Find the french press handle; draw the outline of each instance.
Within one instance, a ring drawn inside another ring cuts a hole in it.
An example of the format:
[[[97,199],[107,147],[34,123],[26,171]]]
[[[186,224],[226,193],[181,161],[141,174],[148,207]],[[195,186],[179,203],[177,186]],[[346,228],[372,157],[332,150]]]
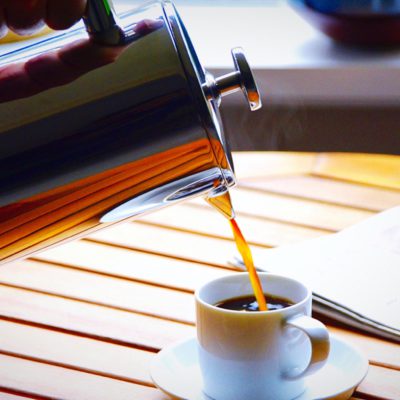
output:
[[[83,18],[87,31],[92,40],[97,43],[112,46],[124,44],[126,40],[126,36],[113,5],[112,0],[87,0],[86,9]]]

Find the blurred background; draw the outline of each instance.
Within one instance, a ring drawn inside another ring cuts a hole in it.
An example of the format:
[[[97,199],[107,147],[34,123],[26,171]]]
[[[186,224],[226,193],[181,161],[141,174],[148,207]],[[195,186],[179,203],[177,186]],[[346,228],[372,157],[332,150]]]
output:
[[[227,135],[234,150],[286,150],[367,152],[400,154],[400,43],[400,24],[392,43],[352,44],[334,41],[310,24],[310,17],[298,1],[287,2],[283,0],[219,0],[176,0],[177,4],[202,62],[206,68],[218,75],[231,68],[232,62],[228,49],[238,45],[243,47],[254,70],[262,92],[264,108],[250,116],[240,93],[222,100],[221,110]],[[400,1],[337,0],[315,1],[307,2],[322,7],[330,7],[329,12],[340,17],[341,7],[353,17],[352,24],[358,16],[364,23],[361,37],[367,37],[365,32],[377,33],[380,26],[385,30],[391,21],[384,16],[382,9],[400,21]],[[368,13],[379,18],[379,27]]]
[[[251,116],[241,92],[223,99],[221,109],[226,134],[233,150],[275,150],[363,152],[400,154],[400,1],[390,0],[256,0],[174,0],[186,25],[200,59],[206,68],[217,76],[232,69],[233,64],[229,49],[238,46],[243,47],[252,67],[262,93],[264,108]],[[145,3],[141,0],[114,0],[116,8],[120,11]],[[338,41],[325,35],[321,29],[342,40]]]

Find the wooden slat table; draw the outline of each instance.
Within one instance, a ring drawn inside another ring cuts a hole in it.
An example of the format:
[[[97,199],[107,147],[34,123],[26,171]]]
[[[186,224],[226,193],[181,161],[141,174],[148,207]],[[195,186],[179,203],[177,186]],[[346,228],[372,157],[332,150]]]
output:
[[[163,347],[194,334],[193,290],[203,282],[234,269],[227,264],[235,250],[228,223],[201,199],[174,206],[136,221],[119,225],[37,255],[33,258],[0,267],[0,399],[43,398],[76,399],[122,399],[159,400],[167,398],[154,387],[149,376],[149,366],[156,352]],[[243,232],[254,247],[267,248],[295,242],[335,232],[387,208],[400,204],[400,157],[372,155],[285,153],[237,153],[235,157],[239,186],[231,193]],[[330,331],[361,347],[370,360],[369,373],[356,391],[354,399],[400,399],[400,345],[330,325]]]

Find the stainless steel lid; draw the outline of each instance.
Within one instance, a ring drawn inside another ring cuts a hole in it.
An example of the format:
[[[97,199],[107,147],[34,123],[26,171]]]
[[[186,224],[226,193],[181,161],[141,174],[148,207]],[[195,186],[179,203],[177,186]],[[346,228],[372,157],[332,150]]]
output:
[[[260,109],[262,105],[260,95],[253,74],[242,49],[238,47],[231,50],[235,71],[216,78],[202,67],[188,33],[174,5],[169,1],[164,1],[163,6],[167,21],[169,22],[171,31],[189,84],[195,100],[203,123],[212,144],[221,143],[224,149],[224,155],[213,145],[216,159],[220,162],[222,171],[225,177],[227,187],[232,186],[234,179],[233,173],[234,169],[230,148],[224,134],[223,127],[219,111],[219,107],[221,103],[221,98],[242,89],[252,111]]]

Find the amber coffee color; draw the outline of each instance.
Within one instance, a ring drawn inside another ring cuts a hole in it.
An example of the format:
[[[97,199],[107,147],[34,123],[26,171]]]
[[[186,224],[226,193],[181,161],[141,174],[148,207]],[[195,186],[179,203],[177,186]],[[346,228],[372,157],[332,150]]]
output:
[[[258,304],[259,311],[267,311],[268,309],[267,303],[264,294],[256,269],[255,269],[251,250],[241,231],[235,218],[232,204],[229,192],[225,192],[225,193],[214,198],[207,198],[208,202],[214,207],[218,209],[225,217],[228,217],[234,237],[237,249],[242,257],[247,270],[249,274],[249,278]]]
[[[257,300],[258,306],[260,311],[267,311],[268,308],[263,291],[256,269],[255,270],[252,254],[250,248],[241,231],[235,219],[231,219],[230,222],[231,226],[234,236],[237,248],[241,255],[244,263],[246,267],[249,274],[249,278],[251,282],[255,297]]]

